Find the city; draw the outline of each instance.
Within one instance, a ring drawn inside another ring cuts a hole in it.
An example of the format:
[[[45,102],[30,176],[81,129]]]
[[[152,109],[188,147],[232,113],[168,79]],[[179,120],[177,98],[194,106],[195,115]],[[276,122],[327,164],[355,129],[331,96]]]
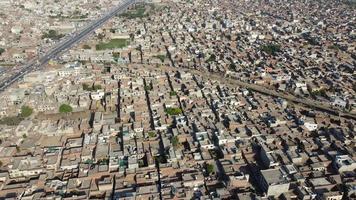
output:
[[[185,0],[155,0],[149,1],[127,0],[72,1],[0,0],[0,140],[0,199],[241,199],[339,200],[356,198],[356,60],[355,1],[308,1]]]

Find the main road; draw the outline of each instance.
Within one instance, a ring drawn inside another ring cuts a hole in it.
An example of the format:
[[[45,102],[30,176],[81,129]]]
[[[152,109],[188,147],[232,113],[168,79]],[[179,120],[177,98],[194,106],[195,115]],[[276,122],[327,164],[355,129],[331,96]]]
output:
[[[48,61],[56,57],[59,53],[63,52],[79,42],[89,35],[98,28],[102,26],[103,24],[116,15],[126,10],[130,5],[134,4],[138,0],[126,0],[109,11],[109,12],[98,19],[90,23],[77,32],[72,36],[60,42],[47,52],[44,56],[32,59],[27,64],[22,67],[22,69],[0,83],[0,92],[5,90],[5,89],[31,71],[35,70],[48,63]]]

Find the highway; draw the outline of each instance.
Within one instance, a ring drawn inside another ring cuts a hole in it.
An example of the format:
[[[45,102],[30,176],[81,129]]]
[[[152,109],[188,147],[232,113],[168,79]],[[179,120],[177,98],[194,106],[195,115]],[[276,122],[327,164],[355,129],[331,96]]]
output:
[[[84,39],[110,19],[116,15],[125,11],[128,7],[136,2],[136,0],[126,0],[111,10],[100,18],[90,23],[84,27],[80,30],[73,34],[73,36],[68,38],[65,40],[60,42],[47,52],[44,56],[32,59],[27,64],[23,66],[22,70],[14,74],[0,83],[0,92],[3,91],[18,80],[28,73],[37,69],[38,69],[44,65],[50,60],[54,58],[58,55]]]

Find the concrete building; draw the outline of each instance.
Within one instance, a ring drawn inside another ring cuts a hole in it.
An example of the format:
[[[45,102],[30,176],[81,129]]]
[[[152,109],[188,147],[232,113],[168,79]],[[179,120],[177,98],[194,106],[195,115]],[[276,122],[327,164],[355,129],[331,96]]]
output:
[[[287,174],[280,168],[276,168],[278,169],[273,169],[261,170],[261,175],[260,180],[261,188],[266,192],[267,196],[272,196],[277,197],[283,193],[287,193],[289,189],[290,183],[287,177]]]

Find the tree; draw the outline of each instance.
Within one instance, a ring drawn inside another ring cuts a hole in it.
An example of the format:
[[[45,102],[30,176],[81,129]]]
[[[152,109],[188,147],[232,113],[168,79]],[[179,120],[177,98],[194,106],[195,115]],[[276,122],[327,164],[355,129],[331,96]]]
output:
[[[21,109],[21,116],[25,118],[30,116],[32,114],[33,110],[31,107],[27,106],[22,106]]]
[[[276,44],[267,44],[269,45],[265,45],[261,46],[261,50],[265,52],[270,55],[276,55],[276,53],[280,51],[280,45]]]
[[[207,169],[208,174],[211,174],[215,171],[214,166],[213,164],[207,164],[206,167],[206,171]]]
[[[159,156],[154,156],[154,160],[161,164],[163,163],[167,163],[167,159],[165,155],[157,155]]]
[[[149,133],[148,131],[148,135],[151,139],[152,138],[157,136],[155,132],[151,131]]]
[[[59,112],[62,113],[68,113],[73,111],[71,110],[73,110],[71,106],[66,104],[62,104],[59,108]]]
[[[145,87],[144,85],[144,90],[149,91],[150,91],[154,88],[151,87],[151,85],[146,85]]]
[[[171,142],[174,148],[177,148],[178,147],[180,143],[179,144],[179,140],[177,136],[174,136],[171,140]]]
[[[114,58],[115,59],[116,59],[120,58],[121,54],[120,56],[120,52],[113,52],[112,54]]]
[[[170,96],[176,96],[178,94],[174,91],[170,91]]]
[[[166,111],[167,114],[170,115],[177,115],[182,114],[182,110],[179,108],[167,108]]]
[[[100,160],[99,159],[98,164],[103,165],[105,165],[109,164],[109,159],[108,158],[104,158]]]
[[[83,90],[87,91],[91,91],[93,89],[90,87],[89,86],[87,83],[83,83],[82,86]]]
[[[2,54],[3,53],[5,52],[5,49],[1,48],[0,49],[0,57]]]
[[[84,163],[84,164],[88,164],[91,165],[95,162],[91,159],[87,159]]]
[[[103,33],[99,33],[97,36],[97,37],[99,40],[103,40],[105,38],[105,34]]]
[[[210,56],[206,62],[208,62],[208,63],[216,61],[216,57],[215,54],[214,54],[210,55]]]
[[[98,90],[102,89],[102,86],[100,85],[94,85],[93,88],[93,90]]]
[[[154,55],[156,56],[152,56],[158,59],[163,63],[166,57],[166,55]]]
[[[57,40],[65,36],[63,35],[65,34],[60,34],[55,30],[49,30],[48,32],[43,34],[42,37],[42,39],[48,38],[49,39]]]
[[[237,70],[236,69],[236,67],[235,63],[231,63],[229,66],[229,69],[233,71]]]

